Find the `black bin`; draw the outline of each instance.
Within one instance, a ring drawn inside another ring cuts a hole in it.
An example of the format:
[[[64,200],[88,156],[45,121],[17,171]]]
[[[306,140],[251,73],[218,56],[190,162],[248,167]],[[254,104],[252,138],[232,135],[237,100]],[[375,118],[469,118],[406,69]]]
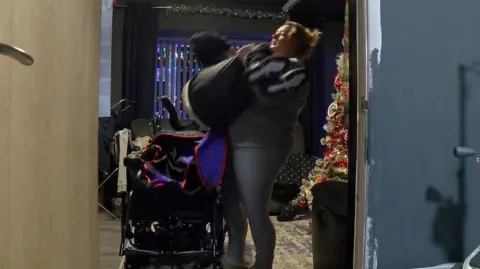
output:
[[[348,187],[346,182],[334,181],[327,181],[315,185],[312,189],[313,200],[312,203],[312,235],[313,257],[313,269],[345,269],[347,260],[347,250],[348,218],[347,198],[348,192]]]

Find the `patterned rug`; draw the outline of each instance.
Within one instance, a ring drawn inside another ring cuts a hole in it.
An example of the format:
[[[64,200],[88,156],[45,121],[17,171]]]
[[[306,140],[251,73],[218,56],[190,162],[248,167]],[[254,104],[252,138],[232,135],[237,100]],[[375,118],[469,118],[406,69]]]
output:
[[[277,236],[277,242],[275,254],[274,269],[304,269],[313,267],[311,247],[311,237],[309,230],[308,220],[298,220],[290,222],[277,222],[274,216],[272,220],[276,228]],[[100,269],[118,269],[122,260],[118,255],[118,249],[120,242],[120,222],[117,220],[113,220],[107,215],[99,214],[99,221],[100,243]],[[249,234],[247,245],[247,255],[254,256],[254,246],[250,235]]]
[[[276,228],[277,242],[276,247],[274,264],[273,268],[278,269],[300,269],[313,268],[312,251],[311,237],[309,225],[309,220],[297,220],[289,222],[279,222],[272,216],[272,221]],[[250,233],[247,239],[247,255],[250,254],[252,258],[254,255],[254,245]]]

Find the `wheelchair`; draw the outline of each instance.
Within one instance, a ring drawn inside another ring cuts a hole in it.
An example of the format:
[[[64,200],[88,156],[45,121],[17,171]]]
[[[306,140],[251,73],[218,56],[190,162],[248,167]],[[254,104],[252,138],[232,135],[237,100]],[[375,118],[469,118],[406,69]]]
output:
[[[195,149],[199,141],[204,137],[204,133],[197,131],[160,131],[151,141],[150,145],[144,150],[140,152],[133,152],[125,158],[124,163],[130,175],[134,175],[128,186],[129,190],[122,220],[122,229],[119,255],[124,257],[124,269],[149,269],[164,268],[168,265],[172,268],[220,268],[220,258],[223,254],[226,231],[226,227],[219,201],[220,187],[207,189],[201,181],[195,159]]]

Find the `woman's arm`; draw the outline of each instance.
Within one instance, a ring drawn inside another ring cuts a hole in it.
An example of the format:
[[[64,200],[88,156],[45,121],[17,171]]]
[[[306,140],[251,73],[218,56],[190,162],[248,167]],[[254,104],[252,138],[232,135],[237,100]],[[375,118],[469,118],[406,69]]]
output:
[[[260,63],[268,57],[271,56],[271,52],[268,44],[264,43],[260,43],[256,44],[250,44],[245,46],[241,48],[239,52],[243,49],[247,50],[248,52],[245,56],[243,60],[244,60],[244,64],[247,69],[259,63]]]
[[[277,58],[268,58],[261,63],[261,65],[251,70],[247,75],[253,91],[258,100],[265,106],[275,106],[286,101],[294,97],[299,89],[302,88],[307,80],[307,74],[304,65],[293,59]]]
[[[289,58],[272,56],[270,49],[268,44],[257,44],[252,47],[250,52],[245,57],[244,61],[246,68],[246,74],[251,85],[256,89],[258,89],[259,93],[266,96],[271,95],[285,94],[292,90],[301,86],[306,81],[306,70],[304,64],[299,60],[295,58]]]
[[[283,92],[287,92],[300,86],[305,82],[306,76],[306,70],[303,64],[295,58],[287,58],[269,57],[253,68],[247,71],[248,73],[248,79],[251,84],[263,85],[263,91],[267,94],[279,94]]]
[[[304,92],[308,95],[308,91],[306,87],[307,76],[305,68],[301,64],[300,66],[292,65],[292,66],[288,66],[280,72],[269,77],[258,79],[257,81],[251,82],[251,88],[259,104],[266,107],[274,107],[285,104],[285,102],[293,101],[294,103],[299,98],[304,98],[302,92],[299,96],[299,91]],[[285,64],[289,65],[289,63]]]

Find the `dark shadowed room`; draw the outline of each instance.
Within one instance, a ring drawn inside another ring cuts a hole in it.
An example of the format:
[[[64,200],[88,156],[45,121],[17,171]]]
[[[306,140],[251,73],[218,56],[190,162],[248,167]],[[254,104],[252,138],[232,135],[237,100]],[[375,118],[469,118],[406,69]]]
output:
[[[308,94],[292,132],[294,139],[290,155],[277,173],[268,202],[268,212],[276,230],[276,239],[274,268],[312,268],[314,261],[313,249],[320,253],[315,268],[320,269],[344,268],[346,263],[348,215],[346,206],[347,194],[347,125],[343,116],[347,110],[344,106],[348,101],[348,10],[345,1],[329,0],[315,1],[311,0],[291,1],[272,0],[264,1],[127,1],[117,0],[106,10],[112,13],[111,72],[111,110],[105,109],[107,116],[99,118],[100,142],[105,147],[99,147],[100,268],[154,268],[149,266],[182,266],[176,258],[169,260],[157,259],[153,253],[164,247],[161,252],[168,256],[168,248],[177,253],[184,248],[192,252],[197,251],[187,243],[192,240],[204,240],[192,226],[175,218],[176,223],[186,230],[169,230],[178,246],[150,246],[152,240],[169,240],[155,229],[163,229],[162,225],[171,226],[173,222],[149,221],[132,213],[139,201],[130,193],[137,187],[138,173],[134,159],[154,147],[155,154],[163,154],[155,150],[166,147],[164,143],[185,143],[168,136],[187,136],[187,142],[203,137],[204,131],[192,118],[182,97],[185,85],[195,79],[204,66],[200,59],[201,55],[192,46],[191,37],[200,32],[212,31],[223,37],[232,49],[240,51],[247,44],[269,43],[278,28],[290,20],[321,33],[320,40],[313,46],[304,68],[308,78]],[[322,228],[312,227],[312,186],[316,183],[325,181],[333,176],[334,186],[319,192],[337,192],[342,198],[322,198],[325,210],[335,223]],[[220,221],[219,227],[208,227],[218,233],[217,257],[223,255],[223,245],[228,246],[228,225]],[[316,229],[323,229],[318,236],[325,238],[325,232],[334,236],[328,241],[312,246],[312,232]],[[245,255],[251,262],[255,252],[254,242],[249,231],[246,244]],[[183,257],[179,261],[191,259],[193,266],[223,266],[214,258],[213,263],[206,258],[204,265],[193,262],[197,258]],[[147,173],[169,174],[152,167]],[[175,196],[168,196],[166,203],[176,204]],[[332,176],[325,163],[336,166]],[[159,168],[160,159],[152,157],[152,162]],[[204,253],[210,246],[200,245]],[[330,137],[327,143],[321,137]],[[341,151],[338,157],[332,151]]]

